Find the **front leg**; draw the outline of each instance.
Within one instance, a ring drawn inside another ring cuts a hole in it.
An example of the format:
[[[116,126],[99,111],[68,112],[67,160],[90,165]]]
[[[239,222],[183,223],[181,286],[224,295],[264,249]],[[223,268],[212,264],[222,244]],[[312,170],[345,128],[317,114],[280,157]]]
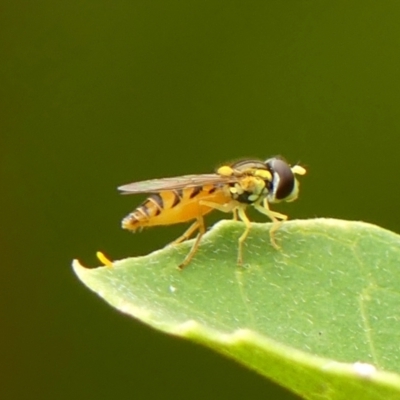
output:
[[[254,208],[261,213],[267,216],[272,220],[273,224],[270,230],[270,239],[271,243],[276,249],[280,249],[280,247],[276,242],[274,233],[279,229],[280,225],[281,227],[282,222],[288,219],[288,216],[277,212],[275,212],[269,209],[269,205],[267,201],[264,201],[263,206],[259,204],[254,204]]]

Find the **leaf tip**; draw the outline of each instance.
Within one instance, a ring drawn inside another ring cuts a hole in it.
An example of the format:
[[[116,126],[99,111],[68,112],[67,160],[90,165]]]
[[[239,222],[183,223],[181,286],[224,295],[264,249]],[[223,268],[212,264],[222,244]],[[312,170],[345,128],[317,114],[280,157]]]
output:
[[[82,265],[78,259],[74,259],[72,262],[72,266],[75,272],[80,269],[85,268],[83,265],[82,267]]]
[[[89,269],[82,265],[78,259],[74,259],[72,263],[72,266],[73,270],[78,277],[79,278],[82,280],[82,277]]]

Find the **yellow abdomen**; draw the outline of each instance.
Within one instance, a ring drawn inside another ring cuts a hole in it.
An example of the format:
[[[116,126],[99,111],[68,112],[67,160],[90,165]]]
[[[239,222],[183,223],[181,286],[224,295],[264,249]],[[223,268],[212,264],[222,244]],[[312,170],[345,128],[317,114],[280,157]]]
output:
[[[152,195],[147,199],[133,212],[123,219],[122,226],[124,229],[133,230],[143,227],[162,225],[167,225],[186,222],[195,219],[199,216],[203,216],[212,211],[211,207],[199,204],[201,200],[221,204],[225,204],[231,200],[230,193],[222,188],[217,188],[212,185],[207,185],[202,187],[196,187],[179,190],[164,191]]]

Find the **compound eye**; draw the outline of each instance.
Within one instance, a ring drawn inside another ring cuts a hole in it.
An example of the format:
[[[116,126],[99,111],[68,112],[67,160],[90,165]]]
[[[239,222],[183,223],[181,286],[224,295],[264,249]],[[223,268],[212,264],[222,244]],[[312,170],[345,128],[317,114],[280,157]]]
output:
[[[295,187],[295,178],[293,173],[290,167],[284,160],[277,158],[273,158],[266,161],[266,164],[270,169],[273,174],[274,178],[274,184],[277,185],[274,189],[275,197],[276,200],[283,200],[291,195]]]

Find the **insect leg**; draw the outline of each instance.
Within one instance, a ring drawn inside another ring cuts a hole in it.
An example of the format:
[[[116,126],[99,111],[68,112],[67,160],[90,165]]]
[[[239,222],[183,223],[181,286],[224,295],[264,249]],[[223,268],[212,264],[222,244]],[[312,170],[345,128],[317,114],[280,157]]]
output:
[[[181,270],[189,264],[197,250],[199,246],[200,242],[201,239],[205,232],[204,218],[202,216],[198,216],[196,221],[187,231],[191,230],[190,235],[194,230],[198,228],[199,232],[192,247],[187,255],[183,261],[179,266]]]
[[[232,212],[233,214],[233,220],[236,221],[238,220],[238,212],[236,207]]]
[[[261,213],[267,216],[272,220],[273,224],[270,230],[270,237],[271,243],[276,249],[280,248],[276,242],[275,240],[275,236],[274,234],[281,225],[282,221],[284,221],[288,219],[287,215],[285,215],[271,210],[270,211],[268,202],[265,199],[262,206],[259,204],[254,204],[254,208]]]
[[[223,205],[217,203],[205,201],[200,201],[200,205],[205,205],[226,213],[231,212],[233,213],[233,220],[237,222],[238,218],[237,203],[233,201]]]
[[[242,265],[243,261],[242,250],[243,244],[247,237],[249,233],[251,227],[251,223],[246,214],[243,207],[238,207],[237,209],[238,215],[240,218],[244,223],[246,227],[245,230],[238,240],[238,257],[237,261],[239,265]]]
[[[216,209],[222,212],[228,213],[229,212],[234,212],[238,205],[236,202],[232,201],[225,204],[221,204],[207,201],[203,200],[200,200],[198,204],[203,205],[211,208]]]
[[[189,239],[192,234],[198,229],[199,229],[199,222],[197,219],[183,234],[171,243],[169,244],[172,246],[180,243],[184,241]]]
[[[274,218],[272,217],[275,217],[275,219],[279,219],[283,221],[287,220],[288,218],[288,216],[271,210],[269,208],[269,204],[267,200],[268,199],[264,199],[263,204],[263,208],[268,211],[268,214],[265,214],[267,213],[260,211],[265,215],[267,215],[270,219],[274,221]]]
[[[242,251],[242,245],[247,237],[250,230],[251,225],[250,221],[244,211],[245,208],[235,201],[232,201],[223,205],[216,203],[205,201],[200,201],[200,205],[205,205],[216,209],[223,212],[233,212],[234,218],[236,221],[238,216],[245,224],[246,228],[244,232],[239,239],[238,259],[238,263],[240,266],[243,262]]]

